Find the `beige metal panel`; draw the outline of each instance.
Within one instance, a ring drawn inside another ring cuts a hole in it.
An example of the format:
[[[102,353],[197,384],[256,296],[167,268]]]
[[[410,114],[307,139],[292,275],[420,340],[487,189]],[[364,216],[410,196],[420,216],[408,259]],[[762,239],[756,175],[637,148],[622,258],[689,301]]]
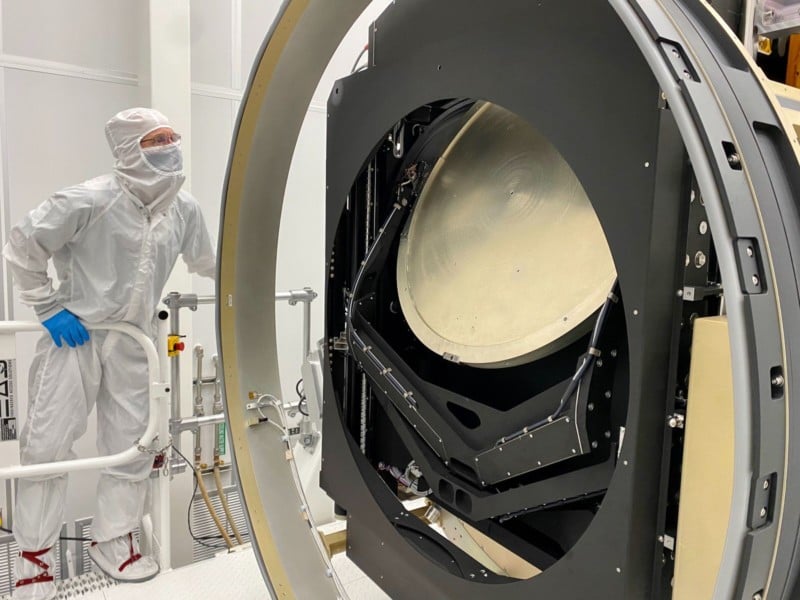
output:
[[[398,292],[404,314],[416,336],[434,352],[477,367],[509,366],[538,358],[568,344],[590,329],[589,317],[602,305],[616,277],[614,263],[599,220],[575,173],[554,146],[525,120],[500,106],[485,102],[480,105],[434,167],[400,241],[397,271]]]
[[[458,547],[489,570],[497,574],[518,579],[528,579],[541,573],[540,569],[532,565],[494,540],[443,509],[438,523],[448,538]]]
[[[727,317],[709,317],[695,320],[685,431],[685,439],[676,550],[673,600],[693,600],[713,598],[717,573],[721,563],[730,512],[733,484],[734,438],[733,387]]]
[[[767,81],[767,87],[776,97],[784,117],[791,125],[795,134],[793,142],[797,143],[797,139],[800,134],[800,89],[780,83],[772,81]]]
[[[304,516],[305,499],[298,487],[292,452],[286,453],[282,432],[266,423],[256,427],[258,414],[246,408],[249,392],[280,394],[275,331],[275,267],[280,216],[292,154],[309,103],[325,66],[349,27],[366,6],[369,0],[287,0],[269,39],[254,68],[241,111],[230,160],[223,213],[219,255],[218,302],[219,339],[224,371],[226,409],[235,459],[256,552],[278,599],[311,598],[320,600],[342,597],[320,541]],[[267,417],[281,423],[275,409],[265,409]]]

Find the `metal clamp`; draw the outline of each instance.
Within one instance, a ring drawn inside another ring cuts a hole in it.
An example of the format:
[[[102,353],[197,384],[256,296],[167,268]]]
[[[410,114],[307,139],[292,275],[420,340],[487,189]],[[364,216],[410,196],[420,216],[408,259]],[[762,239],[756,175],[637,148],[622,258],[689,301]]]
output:
[[[196,311],[198,306],[198,298],[197,294],[187,294],[176,292],[170,292],[162,301],[167,307],[173,309],[188,308],[193,311]]]
[[[260,394],[256,392],[251,392],[249,395],[250,399],[255,400],[254,402],[250,402],[246,404],[246,410],[256,410],[269,407],[275,405],[280,405],[280,400],[272,394],[266,393]]]
[[[691,302],[704,300],[706,298],[712,296],[718,296],[723,294],[723,290],[722,286],[716,285],[711,286],[685,286],[678,294],[684,301]]]
[[[286,300],[289,305],[293,306],[300,302],[305,303],[309,303],[316,299],[318,295],[311,287],[306,287],[301,290],[290,290],[289,292],[276,294],[276,300]]]

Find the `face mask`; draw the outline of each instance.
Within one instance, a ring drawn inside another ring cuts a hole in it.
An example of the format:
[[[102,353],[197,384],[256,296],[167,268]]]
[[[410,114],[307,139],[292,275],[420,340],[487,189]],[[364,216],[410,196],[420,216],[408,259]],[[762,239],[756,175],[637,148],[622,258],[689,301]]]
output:
[[[180,148],[177,144],[171,144],[167,145],[141,149],[144,159],[155,171],[161,174],[171,175],[178,174],[182,171],[183,167],[182,152]]]

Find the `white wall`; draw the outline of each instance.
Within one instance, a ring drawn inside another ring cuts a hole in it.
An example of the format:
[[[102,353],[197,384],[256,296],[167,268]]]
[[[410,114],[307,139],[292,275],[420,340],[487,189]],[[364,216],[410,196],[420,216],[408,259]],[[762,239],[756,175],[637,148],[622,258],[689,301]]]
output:
[[[108,171],[112,164],[103,133],[103,123],[118,110],[145,103],[150,96],[140,82],[146,78],[147,2],[122,0],[0,0],[0,239],[4,243],[9,227],[58,189]],[[251,66],[282,0],[191,0],[191,132],[191,189],[201,204],[212,237],[217,240],[221,195],[231,137]],[[367,40],[367,26],[391,0],[379,0],[370,9],[340,48],[311,103],[295,154],[282,220],[276,283],[278,291],[312,286],[321,296],[313,305],[312,332],[314,341],[322,336],[324,298],[324,164],[327,95],[334,80],[348,74],[355,58]],[[294,384],[300,376],[302,307],[276,306],[280,354],[280,372],[284,398],[294,397]],[[202,306],[191,317],[193,339],[187,340],[190,350],[197,342],[205,347],[205,374],[211,374],[211,357],[217,350],[213,307]],[[67,509],[67,520],[88,516],[92,511],[96,474],[86,473],[73,476]],[[18,339],[20,415],[24,415],[27,392],[26,373],[31,358],[34,335]],[[4,266],[0,278],[5,283],[0,308],[8,319],[32,319],[32,312],[12,297]],[[88,434],[75,447],[80,456],[94,455],[95,424],[90,423]],[[194,277],[190,291],[206,296],[215,293],[212,281]],[[315,484],[318,465],[308,464],[302,477]],[[322,515],[330,511],[325,497],[311,499]],[[184,449],[188,450],[189,436],[184,436]],[[210,435],[203,444],[210,448]]]

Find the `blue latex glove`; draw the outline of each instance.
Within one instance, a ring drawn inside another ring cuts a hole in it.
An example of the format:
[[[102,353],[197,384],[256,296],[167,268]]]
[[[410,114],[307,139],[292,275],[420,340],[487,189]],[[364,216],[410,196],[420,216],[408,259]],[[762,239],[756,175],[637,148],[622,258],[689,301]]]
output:
[[[74,314],[65,309],[42,322],[49,332],[56,345],[62,348],[62,342],[61,337],[71,347],[81,345],[89,340],[89,333]]]

